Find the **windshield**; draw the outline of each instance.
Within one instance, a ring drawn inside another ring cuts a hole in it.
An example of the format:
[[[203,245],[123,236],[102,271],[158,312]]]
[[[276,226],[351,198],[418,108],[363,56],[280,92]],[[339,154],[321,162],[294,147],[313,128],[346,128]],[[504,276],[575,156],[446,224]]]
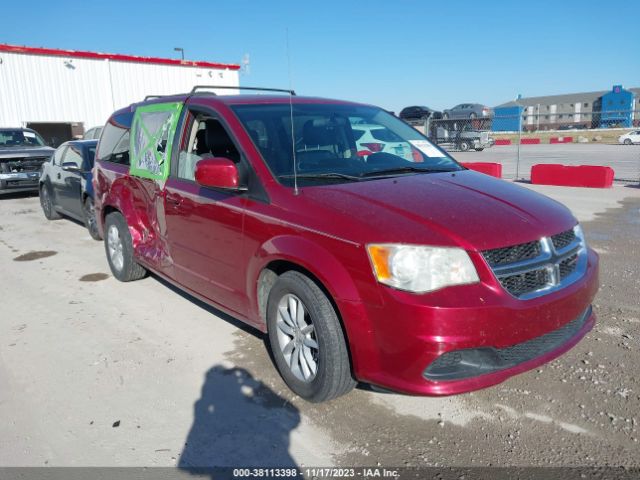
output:
[[[390,176],[447,171],[455,171],[463,169],[448,154],[431,143],[415,129],[381,109],[367,106],[327,104],[293,104],[293,126],[298,184],[305,185],[333,182],[360,181]],[[286,185],[293,185],[293,156],[291,114],[289,104],[237,105],[232,107],[259,150],[272,172],[280,182]]]
[[[17,130],[0,130],[0,147],[36,147],[45,146],[45,143],[39,135],[32,131],[15,129]]]

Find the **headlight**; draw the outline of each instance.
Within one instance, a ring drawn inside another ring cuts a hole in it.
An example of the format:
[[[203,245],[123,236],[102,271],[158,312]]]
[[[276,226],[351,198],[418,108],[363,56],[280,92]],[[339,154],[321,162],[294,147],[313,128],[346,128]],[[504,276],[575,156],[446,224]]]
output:
[[[473,263],[464,249],[437,247],[404,245],[394,244],[372,244],[367,246],[368,252],[377,280],[382,283],[398,289],[419,293],[430,292],[448,286],[474,283],[480,281]]]

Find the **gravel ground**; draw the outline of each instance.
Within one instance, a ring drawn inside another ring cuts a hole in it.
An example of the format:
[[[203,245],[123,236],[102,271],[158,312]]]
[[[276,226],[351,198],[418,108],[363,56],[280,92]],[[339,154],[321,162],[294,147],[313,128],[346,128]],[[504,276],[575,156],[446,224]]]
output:
[[[636,354],[640,340],[640,271],[640,197],[636,195],[584,225],[589,242],[601,254],[601,289],[594,306],[599,319],[594,330],[570,352],[548,365],[483,391],[446,398],[422,398],[375,392],[362,386],[348,395],[327,404],[311,405],[292,395],[276,374],[260,335],[153,278],[124,285],[110,277],[101,243],[92,241],[82,226],[68,220],[48,222],[41,215],[37,197],[19,196],[0,200],[0,267],[4,301],[0,325],[0,466],[88,466],[97,465],[132,466],[254,465],[425,466],[640,466],[640,357]]]

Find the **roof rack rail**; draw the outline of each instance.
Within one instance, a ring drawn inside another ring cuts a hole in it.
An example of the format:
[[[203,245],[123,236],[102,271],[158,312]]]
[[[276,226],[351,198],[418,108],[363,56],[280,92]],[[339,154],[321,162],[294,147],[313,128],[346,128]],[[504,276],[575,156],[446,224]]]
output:
[[[226,86],[204,85],[198,85],[193,87],[190,93],[193,94],[197,93],[199,90],[208,89],[225,89],[242,90],[261,91],[265,91],[287,93],[291,95],[295,96],[296,94],[294,90],[285,89],[269,88],[252,87],[234,86]],[[213,92],[209,92],[211,93],[216,94]]]
[[[146,96],[145,96],[143,101],[146,101],[150,99],[161,98],[168,95],[148,95]]]

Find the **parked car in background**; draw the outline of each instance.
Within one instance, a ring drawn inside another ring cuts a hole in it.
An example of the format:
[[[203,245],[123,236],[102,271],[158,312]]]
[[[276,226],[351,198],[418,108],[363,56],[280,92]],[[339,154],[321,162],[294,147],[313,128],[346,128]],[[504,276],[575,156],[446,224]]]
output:
[[[565,124],[567,125],[562,125],[558,126],[557,130],[583,130],[587,129],[587,126],[583,124]]]
[[[425,106],[411,106],[403,109],[400,113],[399,117],[404,120],[409,121],[413,121],[418,120],[425,121],[430,118],[433,119],[437,119],[442,118],[442,112],[437,111]]]
[[[415,148],[409,142],[405,141],[400,137],[384,126],[376,124],[361,124],[357,123],[352,125],[352,130],[356,144],[359,157],[365,157],[371,155],[376,152],[383,152],[393,154],[403,158],[412,162]]]
[[[156,98],[115,111],[108,121],[99,143],[94,171],[95,203],[99,232],[104,232],[106,257],[115,279],[125,282],[140,279],[150,270],[183,290],[266,333],[276,368],[293,392],[315,403],[344,395],[360,381],[411,394],[450,395],[487,387],[554,359],[574,346],[595,324],[591,303],[598,288],[598,255],[587,246],[580,224],[565,206],[526,188],[466,169],[411,126],[383,110],[369,105],[297,96],[215,95],[193,89],[192,93]],[[401,142],[411,145],[417,154],[410,158],[382,150],[359,155],[354,133],[364,124],[373,137],[378,125],[392,134],[391,145]]]
[[[4,193],[24,191],[37,191],[41,168],[44,162],[48,160],[54,152],[53,148],[49,147],[36,131],[24,128],[0,128],[0,194]]]
[[[640,130],[635,130],[622,135],[618,138],[618,142],[625,145],[640,144]]]
[[[92,171],[97,143],[97,140],[77,140],[67,142],[58,147],[49,161],[45,163],[39,180],[39,188],[41,207],[46,218],[50,220],[59,219],[63,215],[71,217],[84,223],[92,237],[97,240],[101,239],[96,223],[92,179]]]
[[[450,109],[447,109],[442,112],[443,119],[465,119],[488,118],[493,115],[493,110],[485,105],[474,103],[462,103],[464,104],[459,104]]]
[[[99,126],[98,127],[94,127],[90,129],[83,135],[83,139],[87,140],[92,139],[99,139],[101,134],[102,130],[103,127]]]

